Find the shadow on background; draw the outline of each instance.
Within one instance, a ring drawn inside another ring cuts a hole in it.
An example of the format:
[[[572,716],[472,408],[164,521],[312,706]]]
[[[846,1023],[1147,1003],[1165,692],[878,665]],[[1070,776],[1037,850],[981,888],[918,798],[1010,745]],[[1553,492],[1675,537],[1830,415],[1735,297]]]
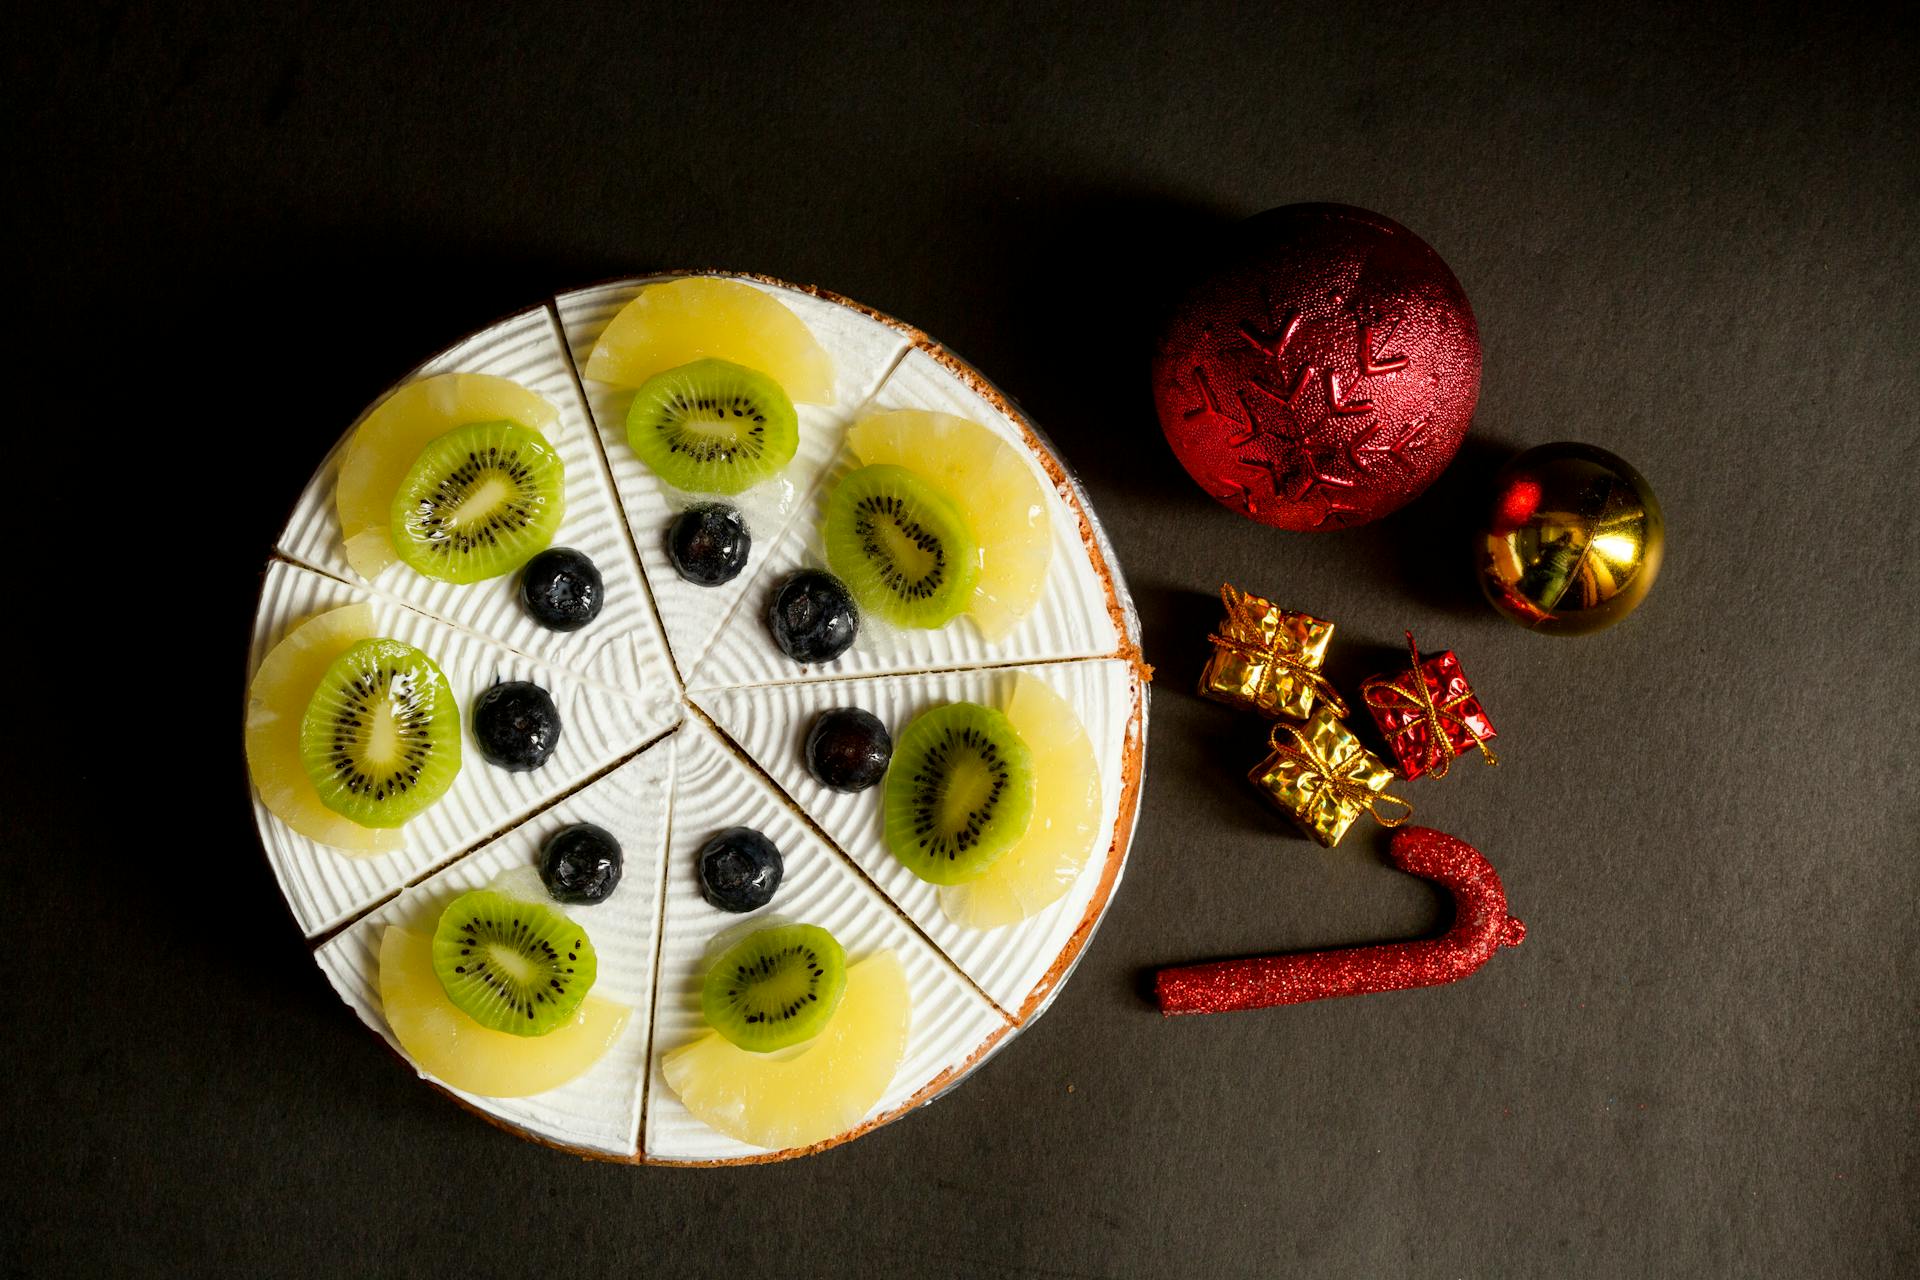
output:
[[[190,345],[219,334],[223,403],[231,405],[238,427],[262,441],[257,483],[231,485],[222,495],[226,536],[196,543],[203,576],[225,586],[194,599],[220,655],[208,663],[237,681],[245,671],[259,587],[273,544],[301,490],[288,479],[304,475],[373,400],[433,353],[496,321],[505,308],[536,304],[557,285],[592,276],[586,264],[453,246],[438,238],[405,239],[386,230],[291,244],[241,235],[218,261],[156,264],[155,293],[180,299],[170,316],[176,341]],[[212,844],[220,851],[216,876],[182,876],[178,865],[129,857],[114,893],[142,906],[130,928],[212,910],[223,919],[220,929],[180,931],[148,942],[197,952],[195,971],[262,1001],[287,1004],[287,992],[328,989],[279,894],[254,827],[241,730],[229,697],[204,700],[204,742],[232,753],[212,774],[232,784],[218,789]],[[234,312],[274,280],[299,280],[299,305],[275,305],[268,323],[236,324]],[[301,1005],[330,1021],[335,1006],[317,998]],[[193,288],[164,276],[192,275]]]
[[[1427,490],[1401,510],[1371,525],[1324,536],[1329,552],[1350,562],[1352,571],[1384,578],[1414,601],[1447,614],[1484,618],[1487,608],[1474,576],[1472,556],[1473,536],[1484,527],[1492,477],[1522,446],[1482,433],[1478,417],[1451,463]]]
[[[988,312],[987,323],[952,333],[952,341],[980,349],[962,351],[1030,411],[1092,489],[1165,499],[1169,467],[1178,468],[1160,436],[1150,391],[1150,355],[1159,323],[1204,262],[1200,252],[1240,219],[1237,215],[1174,195],[1144,190],[1065,189],[1043,198],[1008,202],[1004,183],[967,192],[961,216],[971,225],[988,224],[993,234],[979,235],[972,294]]]
[[[1350,950],[1439,937],[1455,922],[1451,894],[1432,881],[1406,875],[1393,867],[1387,853],[1393,831],[1369,823],[1363,816],[1357,829],[1350,831],[1340,847],[1345,852],[1358,842],[1369,851],[1363,858],[1378,865],[1377,872],[1417,883],[1419,903],[1413,918],[1417,921],[1407,933],[1391,936],[1368,937],[1349,934],[1291,946],[1276,932],[1272,949],[1226,952],[1167,959],[1161,964],[1134,970],[1124,978],[1130,992],[1150,1009],[1157,1008],[1154,983],[1161,968],[1223,961],[1261,955],[1280,956],[1332,950]],[[1300,836],[1305,853],[1322,853]],[[1275,850],[1276,854],[1293,854],[1295,850]]]
[[[1134,590],[1142,619],[1144,656],[1154,669],[1154,716],[1157,722],[1175,721],[1180,727],[1172,733],[1150,732],[1150,784],[1157,789],[1172,785],[1184,805],[1200,804],[1239,830],[1289,843],[1307,844],[1306,838],[1247,782],[1247,775],[1267,754],[1271,724],[1262,717],[1201,698],[1196,691],[1197,679],[1212,649],[1207,638],[1219,624],[1222,609],[1218,596],[1192,590],[1147,586]]]
[[[982,312],[944,321],[942,334],[1036,418],[1099,502],[1112,493],[1140,500],[1159,513],[1186,507],[1199,519],[1213,517],[1216,505],[1187,480],[1159,430],[1148,371],[1158,330],[1186,287],[1209,267],[1242,217],[1232,212],[1159,191],[1082,189],[1011,201],[998,186],[968,193],[959,211],[976,246],[968,295]],[[1381,580],[1423,605],[1454,615],[1482,616],[1485,608],[1470,570],[1472,537],[1482,522],[1490,478],[1520,448],[1479,418],[1452,463],[1428,490],[1394,515],[1358,529],[1323,534],[1274,536],[1310,550],[1327,572]],[[1299,199],[1325,198],[1329,193],[1302,192]]]

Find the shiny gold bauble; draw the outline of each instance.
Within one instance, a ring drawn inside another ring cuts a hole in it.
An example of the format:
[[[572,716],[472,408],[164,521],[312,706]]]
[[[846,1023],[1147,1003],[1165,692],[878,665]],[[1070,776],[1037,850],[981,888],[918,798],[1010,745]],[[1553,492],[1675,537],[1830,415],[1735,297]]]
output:
[[[1551,634],[1570,635],[1596,631],[1618,622],[1640,604],[1657,576],[1665,542],[1661,508],[1646,480],[1624,460],[1605,450],[1579,443],[1554,443],[1531,448],[1510,461],[1495,478],[1488,524],[1476,538],[1476,566],[1483,590],[1496,609],[1521,626]]]

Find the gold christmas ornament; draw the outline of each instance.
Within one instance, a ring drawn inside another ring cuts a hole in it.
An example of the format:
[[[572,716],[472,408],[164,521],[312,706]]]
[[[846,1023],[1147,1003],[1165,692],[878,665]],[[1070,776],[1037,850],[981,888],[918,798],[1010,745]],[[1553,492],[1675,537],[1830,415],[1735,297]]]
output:
[[[1558,636],[1595,632],[1619,621],[1640,604],[1657,576],[1665,544],[1661,508],[1646,480],[1622,458],[1592,445],[1564,442],[1530,448],[1509,462],[1495,478],[1489,526],[1476,537],[1476,567],[1484,593],[1498,611],[1522,626]]]

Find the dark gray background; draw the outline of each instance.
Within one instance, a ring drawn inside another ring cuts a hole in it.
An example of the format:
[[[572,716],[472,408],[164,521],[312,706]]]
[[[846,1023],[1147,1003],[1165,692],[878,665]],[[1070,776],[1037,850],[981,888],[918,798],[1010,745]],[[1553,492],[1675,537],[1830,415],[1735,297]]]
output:
[[[1916,118],[1912,26],[1872,16],[1389,5],[1157,7],[548,8],[503,18],[361,6],[7,6],[9,300],[31,344],[8,379],[14,551],[6,607],[18,639],[3,751],[10,1094],[0,1126],[0,1264],[21,1273],[1232,1276],[1882,1275],[1911,1269],[1916,1246],[1915,788]],[[257,573],[287,505],[332,438],[395,376],[460,333],[557,288],[612,274],[714,264],[820,283],[924,326],[986,369],[1046,425],[1084,477],[1137,594],[1158,679],[1142,818],[1126,880],[1075,978],[1050,1014],[950,1098],[842,1150],[782,1168],[691,1173],[585,1164],[502,1135],[415,1083],[351,1018],[309,962],[256,849],[239,770],[240,669]],[[1486,343],[1475,433],[1437,489],[1393,520],[1342,535],[1282,536],[1215,507],[1180,475],[1153,424],[1144,347],[1169,287],[1216,228],[1267,206],[1316,198],[1380,209],[1428,238],[1466,285]],[[1326,853],[1291,835],[1244,786],[1259,727],[1189,694],[1223,578],[1337,621],[1342,679],[1391,666],[1403,627],[1459,653],[1498,725],[1503,766],[1409,786],[1423,820],[1476,842],[1498,866],[1530,937],[1460,986],[1257,1013],[1164,1023],[1140,997],[1141,977],[1163,962],[1421,935],[1445,924],[1437,894],[1385,868],[1367,832]],[[1664,576],[1642,611],[1610,634],[1562,642],[1520,633],[1478,603],[1463,558],[1477,488],[1513,447],[1569,437],[1616,449],[1657,486],[1672,532]]]

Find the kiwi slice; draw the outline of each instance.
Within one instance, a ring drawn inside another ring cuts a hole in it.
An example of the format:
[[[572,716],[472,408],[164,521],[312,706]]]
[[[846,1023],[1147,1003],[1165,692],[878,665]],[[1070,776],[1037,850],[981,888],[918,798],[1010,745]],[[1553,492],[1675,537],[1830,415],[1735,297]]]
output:
[[[456,777],[462,761],[458,704],[441,669],[422,651],[393,639],[373,638],[356,643],[328,665],[308,703],[300,730],[300,757],[323,805],[364,827],[397,828],[440,798]]]
[[[1032,753],[1003,712],[971,702],[958,702],[929,709],[914,720],[898,739],[886,778],[884,802],[884,834],[893,856],[922,880],[943,885],[964,883],[980,876],[1024,835],[1035,805]]]
[[[794,456],[798,441],[798,423],[793,404],[777,382],[754,370],[719,359],[703,359],[655,374],[636,391],[628,413],[627,435],[634,452],[665,482],[688,492],[735,494],[780,472]]]
[[[824,536],[828,566],[844,581],[862,608],[902,627],[935,628],[951,620],[968,606],[979,572],[979,547],[963,518],[942,491],[912,471],[892,464],[862,466],[840,479],[828,500]]]
[[[846,960],[842,947],[828,930],[809,924],[787,924],[758,929],[727,949],[710,967],[703,983],[702,1006],[708,1024],[731,1043],[751,1052],[769,1052],[801,1043],[821,1032],[832,1018],[846,987]]]
[[[423,575],[455,583],[470,583],[512,572],[550,545],[564,515],[564,464],[558,454],[540,433],[506,420],[466,424],[433,439],[414,461],[394,497],[390,511],[390,537],[400,559]]]
[[[593,985],[598,970],[595,952],[586,932],[558,909],[544,903],[484,889],[464,893],[444,909],[432,942],[432,967],[453,1004],[487,1029],[525,1036],[540,1036],[555,1030],[570,1020]]]

